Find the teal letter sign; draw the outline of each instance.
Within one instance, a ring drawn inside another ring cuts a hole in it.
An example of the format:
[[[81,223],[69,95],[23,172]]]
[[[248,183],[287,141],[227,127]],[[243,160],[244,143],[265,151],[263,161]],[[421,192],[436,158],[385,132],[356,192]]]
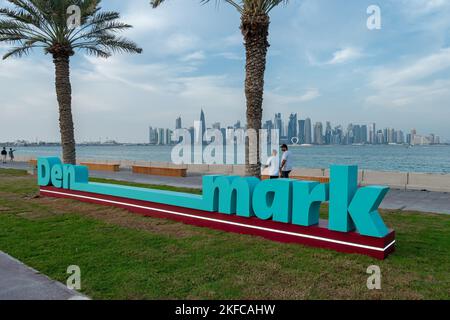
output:
[[[97,194],[150,202],[198,210],[229,215],[236,215],[247,218],[269,220],[287,224],[294,224],[307,227],[319,224],[319,211],[321,203],[329,201],[329,230],[341,232],[349,232],[356,229],[361,235],[382,238],[386,236],[389,232],[378,212],[378,208],[389,189],[385,187],[373,186],[358,189],[358,170],[356,166],[331,166],[330,184],[321,184],[317,182],[297,181],[286,179],[261,181],[252,177],[204,176],[203,181],[203,195],[199,195],[99,183],[92,183],[88,181],[88,171],[86,167],[82,166],[63,165],[58,158],[38,158],[38,182],[40,186],[47,186]]]

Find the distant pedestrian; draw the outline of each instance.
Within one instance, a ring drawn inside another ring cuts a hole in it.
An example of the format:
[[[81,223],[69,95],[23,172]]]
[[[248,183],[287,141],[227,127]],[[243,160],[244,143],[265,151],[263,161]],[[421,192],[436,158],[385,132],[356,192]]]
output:
[[[265,168],[268,168],[268,176],[269,174],[270,179],[278,179],[280,175],[279,166],[279,161],[278,154],[277,150],[273,150],[272,155],[273,156],[269,157],[265,166]]]
[[[14,152],[17,151],[12,149],[12,148],[10,148],[9,153],[10,161],[13,162],[14,162]]]
[[[4,146],[2,152],[1,150],[2,163],[5,164],[7,160],[7,152],[5,147]]]
[[[280,168],[280,174],[281,178],[289,178],[290,173],[293,169],[292,161],[292,157],[287,145],[283,144],[281,148],[282,152],[283,152],[282,157],[282,162]]]

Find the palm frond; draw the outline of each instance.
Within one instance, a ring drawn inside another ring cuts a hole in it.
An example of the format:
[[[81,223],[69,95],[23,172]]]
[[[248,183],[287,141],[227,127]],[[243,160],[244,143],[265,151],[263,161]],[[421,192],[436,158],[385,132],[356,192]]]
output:
[[[277,6],[281,4],[287,4],[290,0],[242,0],[238,1],[232,0],[214,0],[218,4],[224,2],[229,4],[238,10],[239,13],[247,13],[252,15],[267,14],[273,9]],[[154,9],[158,7],[166,1],[164,0],[152,0],[150,3]],[[198,0],[203,4],[211,2],[212,0]]]
[[[73,49],[86,50],[88,54],[92,54],[101,57],[107,57],[116,52],[139,53],[143,52],[135,43],[122,37],[118,37],[116,34],[133,27],[131,25],[121,22],[119,13],[112,11],[102,11],[100,6],[101,0],[7,0],[13,8],[0,8],[0,33],[0,42],[11,43],[19,45],[10,51],[5,57],[20,56],[28,53],[33,47],[42,47],[46,53],[65,52],[73,55]],[[68,15],[67,10],[72,5],[78,6],[81,11],[80,24],[74,28],[67,24]],[[62,52],[60,48],[66,48]]]
[[[9,51],[3,56],[3,60],[5,60],[10,57],[19,57],[19,58],[25,55],[28,55],[30,51],[34,46],[34,43],[33,43],[26,45],[25,43],[23,46],[17,47],[14,48]]]

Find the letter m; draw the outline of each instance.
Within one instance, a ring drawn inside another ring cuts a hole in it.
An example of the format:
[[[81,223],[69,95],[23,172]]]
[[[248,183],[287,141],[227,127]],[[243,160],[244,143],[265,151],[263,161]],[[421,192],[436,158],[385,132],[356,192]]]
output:
[[[255,186],[261,181],[254,177],[220,176],[212,175],[203,177],[203,206],[205,211],[216,212],[227,214],[236,214],[245,217],[250,217],[254,215],[252,204],[252,196]]]

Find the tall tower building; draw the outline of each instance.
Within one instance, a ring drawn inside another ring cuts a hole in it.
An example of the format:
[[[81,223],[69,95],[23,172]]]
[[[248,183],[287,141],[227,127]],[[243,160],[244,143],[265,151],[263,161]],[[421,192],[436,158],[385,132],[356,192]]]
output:
[[[201,132],[202,136],[202,140],[206,131],[206,126],[205,115],[203,109],[201,111],[200,118],[200,122],[202,126],[202,134]]]
[[[417,131],[415,128],[411,130],[411,139],[412,145],[415,139],[416,134],[417,136]]]
[[[324,141],[327,145],[331,144],[332,140],[332,129],[331,124],[328,120],[326,123],[325,137],[325,141]]]
[[[323,126],[322,122],[317,122],[314,127],[314,144],[322,145],[323,143]]]
[[[158,130],[155,128],[149,127],[149,144],[156,145],[158,142]]]
[[[280,131],[279,132],[280,136],[284,136],[284,131],[282,119],[281,113],[277,113],[275,116],[274,123],[275,129]]]
[[[311,119],[309,118],[308,117],[305,121],[305,144],[312,144],[312,128]]]
[[[377,136],[376,125],[375,123],[371,123],[369,127],[369,143],[372,144],[377,144]]]
[[[361,143],[365,143],[364,144],[368,143],[368,129],[367,125],[362,125],[361,128]]]
[[[300,145],[305,144],[305,124],[306,124],[305,120],[299,120],[298,123],[298,135],[299,143]]]
[[[288,136],[287,134],[288,140],[289,145],[295,137],[296,139],[298,135],[297,126],[297,114],[291,114],[289,118],[288,131]]]
[[[353,128],[353,136],[354,138],[353,143],[357,143],[357,144],[361,143],[361,129],[360,125],[354,125]]]
[[[178,129],[182,129],[182,121],[181,117],[179,117],[176,119],[176,123],[175,127],[176,131]]]
[[[347,128],[346,141],[345,143],[349,145],[353,144],[354,142],[354,136],[353,125],[354,124],[350,123]]]

